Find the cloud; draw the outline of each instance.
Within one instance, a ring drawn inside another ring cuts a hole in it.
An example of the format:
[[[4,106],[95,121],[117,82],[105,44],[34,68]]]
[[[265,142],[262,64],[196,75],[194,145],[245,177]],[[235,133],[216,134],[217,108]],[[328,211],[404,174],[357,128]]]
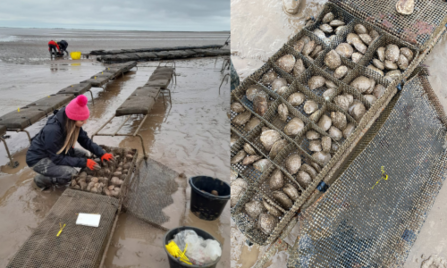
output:
[[[0,27],[20,27],[53,28],[98,29],[166,31],[230,31],[230,0],[192,0],[176,1],[160,0],[135,0],[131,1],[121,0],[99,0],[93,1],[81,0],[77,1],[45,0],[19,0],[15,1],[0,1]]]

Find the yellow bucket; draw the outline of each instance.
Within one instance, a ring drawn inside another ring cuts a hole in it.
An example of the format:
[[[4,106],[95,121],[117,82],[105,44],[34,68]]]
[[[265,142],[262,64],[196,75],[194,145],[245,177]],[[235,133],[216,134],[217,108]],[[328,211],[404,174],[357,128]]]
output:
[[[70,52],[70,55],[73,60],[79,60],[81,57],[81,52],[76,51],[74,52]]]

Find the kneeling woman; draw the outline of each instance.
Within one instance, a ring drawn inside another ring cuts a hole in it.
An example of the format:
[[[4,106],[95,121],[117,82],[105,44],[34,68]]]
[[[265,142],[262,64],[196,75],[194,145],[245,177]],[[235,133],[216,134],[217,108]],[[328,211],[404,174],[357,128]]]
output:
[[[101,168],[93,159],[87,159],[87,152],[83,150],[74,148],[76,141],[84,148],[104,160],[110,161],[114,156],[107,153],[90,139],[82,128],[91,113],[86,105],[88,100],[84,95],[80,95],[69,103],[65,108],[55,111],[55,115],[49,118],[46,124],[43,128],[33,139],[26,156],[26,162],[37,174],[33,180],[39,188],[47,188],[53,185],[67,185],[71,180],[72,176],[78,173],[76,168],[82,168],[87,167],[92,170]]]

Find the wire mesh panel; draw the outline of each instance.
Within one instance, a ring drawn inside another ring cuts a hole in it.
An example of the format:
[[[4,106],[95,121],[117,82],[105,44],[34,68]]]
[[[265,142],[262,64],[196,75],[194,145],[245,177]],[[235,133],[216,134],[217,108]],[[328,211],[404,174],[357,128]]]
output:
[[[414,6],[414,12],[410,15],[405,15],[399,14],[396,10],[396,5],[397,1],[380,0],[372,1],[340,0],[330,0],[335,4],[341,7],[355,16],[379,27],[397,37],[405,41],[415,44],[421,48],[428,46],[435,45],[430,43],[432,37],[442,30],[447,21],[447,3],[441,0],[421,1],[415,1]]]
[[[300,233],[293,249],[293,255],[289,258],[288,267],[402,267],[444,179],[447,168],[447,154],[444,148],[447,128],[439,119],[446,116],[437,112],[439,103],[431,101],[432,93],[423,90],[427,87],[425,78],[415,78],[406,85],[395,105],[387,108],[390,115],[379,118],[368,135],[372,138],[362,141],[346,169],[321,198],[299,215]]]
[[[179,174],[171,169],[153,160],[149,159],[141,162],[137,175],[131,183],[124,205],[126,207],[127,211],[141,219],[164,228],[166,224],[172,224],[172,221],[176,221],[176,217],[168,214],[162,210],[174,203],[173,193],[176,193],[179,187],[175,180]],[[180,206],[176,209],[184,210],[184,206]],[[177,227],[182,222],[176,222]],[[182,215],[185,213],[180,213],[176,215]]]
[[[98,267],[118,208],[119,200],[111,197],[73,190],[68,188],[53,206],[48,215],[39,225],[6,267],[11,268],[42,268],[46,267],[73,268],[81,268]],[[101,216],[99,227],[89,227],[75,224],[79,213],[87,213],[100,214]],[[65,226],[59,236],[57,236],[63,224]]]

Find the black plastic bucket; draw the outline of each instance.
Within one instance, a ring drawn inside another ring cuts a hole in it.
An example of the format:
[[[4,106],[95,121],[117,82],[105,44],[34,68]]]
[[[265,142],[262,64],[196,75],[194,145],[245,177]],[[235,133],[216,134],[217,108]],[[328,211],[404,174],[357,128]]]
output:
[[[217,219],[221,214],[226,204],[230,198],[231,188],[227,183],[220,180],[219,179],[206,176],[196,176],[190,178],[189,182],[191,186],[191,198],[190,209],[195,215],[201,219],[211,221]],[[212,194],[210,193],[214,190],[218,192],[218,196]]]
[[[163,247],[168,257],[170,268],[183,268],[187,267],[202,268],[215,268],[220,259],[220,257],[219,257],[213,262],[205,266],[191,265],[185,263],[178,260],[171,255],[169,253],[166,249],[165,245],[167,245],[168,244],[170,240],[174,239],[174,235],[175,235],[180,232],[186,230],[192,230],[196,232],[198,236],[200,236],[206,240],[207,239],[212,239],[218,241],[222,250],[222,246],[219,241],[216,240],[213,236],[206,232],[201,229],[193,227],[183,226],[184,227],[179,227],[171,230],[166,233],[163,240],[164,241],[164,245]]]

